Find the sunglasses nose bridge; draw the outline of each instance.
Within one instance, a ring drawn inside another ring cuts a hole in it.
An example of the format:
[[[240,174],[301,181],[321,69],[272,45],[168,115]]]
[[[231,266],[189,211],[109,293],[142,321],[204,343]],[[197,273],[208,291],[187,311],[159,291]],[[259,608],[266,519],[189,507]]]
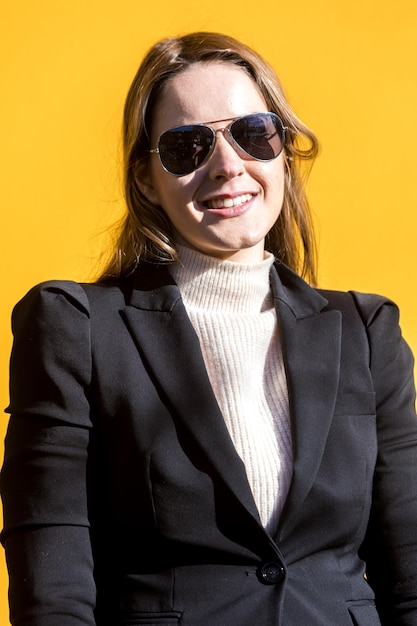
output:
[[[229,126],[228,127],[224,127],[216,129],[211,129],[213,133],[213,142],[211,152],[214,150],[217,144],[217,133],[221,133],[224,138],[231,147],[236,151],[236,149],[239,145],[234,138]]]

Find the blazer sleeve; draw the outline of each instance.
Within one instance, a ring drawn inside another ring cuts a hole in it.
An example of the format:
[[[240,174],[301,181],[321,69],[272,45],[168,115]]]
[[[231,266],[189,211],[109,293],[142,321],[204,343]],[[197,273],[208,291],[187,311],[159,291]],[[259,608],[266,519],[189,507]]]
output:
[[[88,449],[91,431],[90,406],[88,395],[91,373],[90,331],[88,302],[82,287],[76,283],[55,281],[36,286],[16,305],[12,318],[14,338],[11,360],[10,405],[7,410],[11,413],[5,444],[5,456],[0,482],[4,513],[4,527],[1,537],[5,549],[10,581],[9,594],[11,621],[14,626],[90,626],[94,624],[95,587],[93,575],[93,561],[89,535],[88,496]]]
[[[376,594],[377,606],[383,626],[417,626],[417,422],[415,410],[415,390],[413,374],[413,358],[410,350],[401,335],[398,309],[393,303],[382,298],[360,294],[354,294],[358,307],[362,314],[367,330],[370,348],[370,364],[376,397],[378,455],[374,478],[373,503],[367,536],[364,546],[368,579]]]

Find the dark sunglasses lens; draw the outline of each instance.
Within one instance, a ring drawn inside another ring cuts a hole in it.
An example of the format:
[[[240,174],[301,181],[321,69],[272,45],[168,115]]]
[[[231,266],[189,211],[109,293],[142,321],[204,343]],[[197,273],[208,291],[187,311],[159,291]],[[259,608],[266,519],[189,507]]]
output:
[[[182,176],[191,173],[200,167],[209,154],[213,144],[214,138],[214,132],[209,128],[204,126],[194,125],[175,128],[167,131],[161,135],[158,146],[161,163],[168,172],[177,176]]]
[[[279,117],[271,113],[264,113],[245,116],[233,122],[230,128],[231,135],[236,142],[247,154],[260,161],[268,161],[277,157],[282,150],[284,141],[284,131],[282,123]]]

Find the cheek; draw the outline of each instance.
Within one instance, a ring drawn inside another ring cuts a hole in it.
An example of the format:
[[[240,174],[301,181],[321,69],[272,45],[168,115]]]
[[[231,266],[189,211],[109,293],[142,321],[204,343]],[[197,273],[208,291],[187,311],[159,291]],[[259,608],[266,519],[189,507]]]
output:
[[[268,173],[264,173],[263,183],[264,199],[268,208],[268,212],[279,213],[281,210],[283,204],[285,188],[285,179],[283,170],[277,171],[276,169]]]
[[[273,168],[274,178],[276,188],[284,190],[285,172],[285,168],[284,164],[283,155],[281,154],[276,161],[271,163],[271,165],[275,165],[275,168]]]
[[[186,211],[187,207],[192,205],[197,184],[194,175],[179,177],[175,177],[163,171],[159,176],[154,178],[154,186],[156,194],[159,200],[160,205],[168,215],[171,213],[182,213]]]
[[[266,209],[266,216],[272,226],[278,218],[281,212],[283,206],[285,190],[285,174],[282,160],[278,163],[273,163],[267,164],[275,167],[268,167],[266,172],[264,170],[264,189]]]
[[[283,156],[281,154],[276,160],[268,162],[258,162],[254,163],[253,176],[259,180],[266,192],[277,193],[281,193],[284,188],[285,180],[285,176]]]

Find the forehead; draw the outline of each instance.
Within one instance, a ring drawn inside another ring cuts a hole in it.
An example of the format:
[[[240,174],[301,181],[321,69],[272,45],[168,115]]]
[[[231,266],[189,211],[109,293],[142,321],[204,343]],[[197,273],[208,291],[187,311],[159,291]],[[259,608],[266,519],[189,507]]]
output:
[[[220,119],[226,119],[252,113],[268,110],[266,103],[257,85],[244,69],[227,62],[210,62],[206,63],[196,63],[169,79],[163,88],[154,108],[151,133],[158,135],[165,130],[179,125],[197,123]]]

